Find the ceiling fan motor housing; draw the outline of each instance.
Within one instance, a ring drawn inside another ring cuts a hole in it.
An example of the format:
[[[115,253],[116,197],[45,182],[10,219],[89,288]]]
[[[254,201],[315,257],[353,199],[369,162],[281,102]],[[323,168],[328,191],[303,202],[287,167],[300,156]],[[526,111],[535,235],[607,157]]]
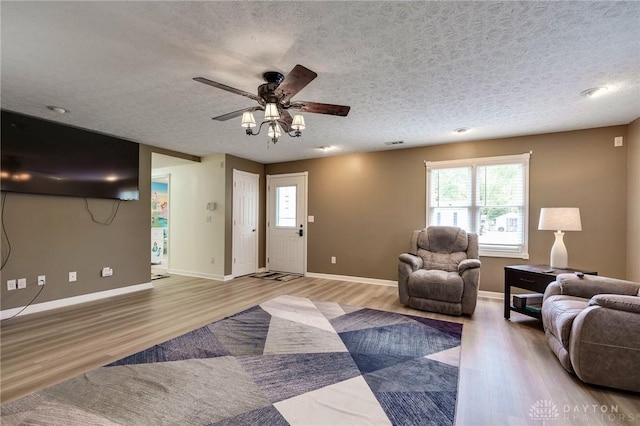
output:
[[[279,100],[275,92],[280,83],[269,82],[263,84],[258,87],[258,96],[266,103],[278,103]]]

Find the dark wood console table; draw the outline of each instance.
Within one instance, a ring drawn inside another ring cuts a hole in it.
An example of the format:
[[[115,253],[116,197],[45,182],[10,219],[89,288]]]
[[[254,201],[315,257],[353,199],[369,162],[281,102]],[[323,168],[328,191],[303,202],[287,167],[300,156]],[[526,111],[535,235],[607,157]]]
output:
[[[541,319],[541,314],[516,307],[512,304],[511,295],[511,287],[515,287],[531,291],[537,293],[544,293],[548,285],[555,280],[557,275],[567,273],[580,273],[594,275],[598,272],[581,270],[569,268],[564,269],[552,268],[548,265],[513,265],[505,267],[504,294],[504,319],[510,319],[510,312],[513,311],[536,318]]]

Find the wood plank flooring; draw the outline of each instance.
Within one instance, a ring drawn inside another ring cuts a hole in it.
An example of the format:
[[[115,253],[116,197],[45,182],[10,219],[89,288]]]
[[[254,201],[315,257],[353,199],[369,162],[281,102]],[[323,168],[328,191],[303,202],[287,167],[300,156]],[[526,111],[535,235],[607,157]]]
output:
[[[541,420],[531,416],[533,405],[541,401],[553,403],[559,416],[546,424],[569,425],[640,425],[640,395],[585,385],[562,368],[548,347],[539,321],[513,313],[511,322],[503,319],[502,302],[480,298],[474,317],[452,317],[407,309],[398,302],[397,288],[306,277],[284,283],[247,277],[223,282],[174,275],[168,278],[153,281],[155,289],[70,307],[18,317],[2,323],[0,355],[1,364],[0,400],[5,403],[65,380],[280,295],[292,295],[464,323],[456,425],[515,425],[542,424]]]

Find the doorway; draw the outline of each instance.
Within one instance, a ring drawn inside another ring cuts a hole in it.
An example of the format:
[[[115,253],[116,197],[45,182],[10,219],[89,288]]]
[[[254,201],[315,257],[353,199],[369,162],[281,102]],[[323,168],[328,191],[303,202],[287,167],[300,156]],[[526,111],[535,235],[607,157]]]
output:
[[[233,217],[232,228],[233,252],[232,275],[236,277],[258,272],[258,233],[259,175],[233,169]]]
[[[267,266],[269,270],[282,272],[302,274],[306,274],[307,220],[307,188],[308,172],[267,176]]]
[[[156,269],[167,270],[169,265],[169,193],[170,175],[163,175],[161,176],[153,176],[151,182],[151,265]]]

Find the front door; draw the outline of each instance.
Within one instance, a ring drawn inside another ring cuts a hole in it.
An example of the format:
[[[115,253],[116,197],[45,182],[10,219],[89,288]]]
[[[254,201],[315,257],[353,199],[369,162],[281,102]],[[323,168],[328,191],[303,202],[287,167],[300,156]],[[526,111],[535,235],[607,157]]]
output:
[[[303,274],[306,272],[306,212],[307,172],[291,174],[267,176],[268,200],[267,245],[267,265],[269,270],[274,271]]]
[[[259,175],[233,170],[233,226],[232,230],[233,240],[233,254],[232,275],[236,277],[257,272],[258,266],[258,209],[259,191],[258,187]]]

